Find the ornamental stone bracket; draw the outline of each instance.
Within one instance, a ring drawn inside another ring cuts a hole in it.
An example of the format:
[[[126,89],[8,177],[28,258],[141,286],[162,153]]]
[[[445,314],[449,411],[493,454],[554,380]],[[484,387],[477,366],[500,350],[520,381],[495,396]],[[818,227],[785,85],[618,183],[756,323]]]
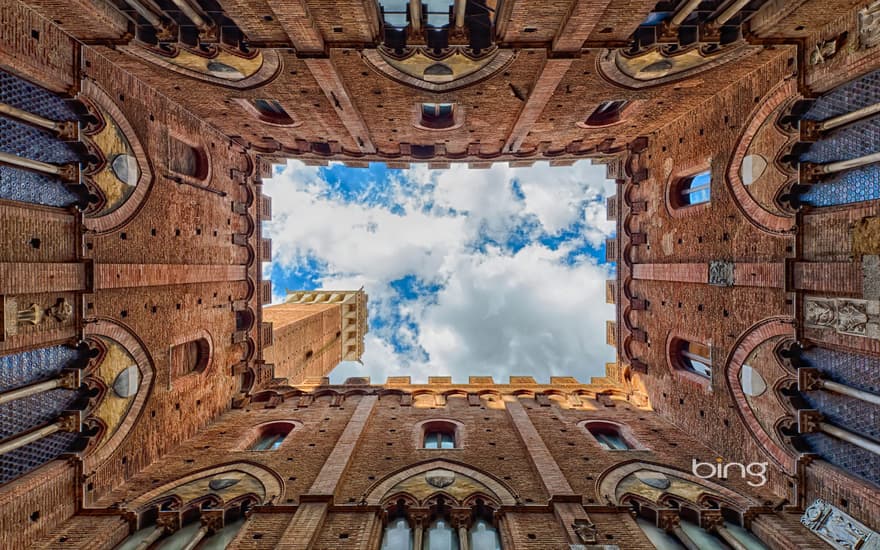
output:
[[[13,296],[1,296],[0,301],[0,341],[18,334],[19,326],[25,326],[29,325],[36,326],[51,318],[60,323],[68,321],[73,316],[73,306],[65,298],[60,298],[52,305],[47,308],[35,303],[21,309],[17,297]]]
[[[880,1],[875,1],[863,9],[858,12],[858,23],[859,47],[862,49],[872,48],[880,43]]]
[[[732,262],[720,260],[710,261],[708,268],[708,281],[710,285],[725,287],[729,287],[734,285],[734,280],[735,264]]]
[[[832,329],[841,334],[876,339],[880,339],[880,301],[839,298],[828,299],[824,298],[807,297],[804,302],[804,325],[809,328]]]
[[[838,508],[821,499],[816,499],[805,511],[801,519],[801,523],[834,548],[840,550],[880,550],[880,535]]]
[[[798,433],[803,434],[821,432],[821,424],[823,420],[823,417],[819,411],[815,409],[798,409],[797,421]]]

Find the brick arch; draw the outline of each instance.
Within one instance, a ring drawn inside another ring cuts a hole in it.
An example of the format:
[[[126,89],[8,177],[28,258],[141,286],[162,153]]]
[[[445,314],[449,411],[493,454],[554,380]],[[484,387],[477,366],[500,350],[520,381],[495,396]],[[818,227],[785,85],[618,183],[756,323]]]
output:
[[[228,80],[186,68],[168,61],[146,48],[139,46],[120,46],[118,49],[136,58],[158,66],[175,73],[222,87],[240,90],[246,90],[266,85],[273,81],[280,73],[283,67],[281,58],[275,50],[267,48],[261,50],[263,57],[263,62],[260,68],[252,75],[237,81]]]
[[[604,471],[596,480],[596,494],[605,497],[612,503],[616,503],[615,495],[618,486],[625,478],[639,470],[648,470],[679,478],[706,488],[707,492],[713,493],[738,507],[743,511],[755,506],[761,506],[762,503],[750,497],[706,479],[702,479],[688,472],[647,461],[632,460],[615,465]]]
[[[760,230],[775,235],[788,235],[795,231],[795,217],[781,216],[766,209],[752,197],[741,179],[739,168],[754,138],[767,119],[781,105],[797,93],[797,83],[795,79],[788,79],[774,87],[761,101],[758,107],[753,110],[749,118],[750,122],[740,136],[733,154],[728,164],[726,181],[730,192],[734,198],[733,202],[747,220]]]
[[[264,466],[251,462],[242,461],[225,464],[206,469],[196,471],[152,489],[125,503],[124,509],[136,512],[170,490],[190,482],[224,473],[228,471],[241,471],[256,478],[263,486],[266,495],[264,504],[272,501],[283,493],[284,485],[281,477],[275,472],[268,469]]]
[[[142,412],[151,393],[155,374],[155,367],[152,359],[149,355],[146,347],[137,336],[125,327],[110,320],[100,319],[96,322],[86,324],[83,329],[85,336],[100,336],[108,338],[120,344],[131,356],[137,364],[141,374],[141,380],[138,390],[132,403],[124,418],[110,438],[93,452],[83,458],[83,472],[88,473],[95,471],[97,467],[109,459],[127,437]]]
[[[143,206],[152,188],[154,180],[152,168],[145,150],[134,129],[115,102],[97,83],[90,79],[83,79],[81,95],[88,101],[93,102],[110,115],[127,140],[137,161],[140,174],[136,187],[127,200],[117,208],[106,215],[98,217],[83,217],[83,223],[84,227],[99,234],[111,232],[127,224]]]
[[[502,506],[514,506],[517,500],[513,491],[500,481],[489,475],[463,464],[446,460],[433,460],[411,466],[390,475],[373,485],[366,495],[366,501],[368,505],[379,505],[397,484],[411,477],[436,469],[446,469],[472,478],[479,482],[492,491],[496,502],[500,502]]]
[[[796,475],[797,458],[792,452],[781,446],[764,430],[748,403],[739,381],[740,372],[745,361],[757,347],[772,338],[779,336],[794,337],[794,319],[787,317],[771,317],[755,323],[740,336],[725,362],[724,373],[730,395],[745,426],[759,446],[773,462],[789,475]]]
[[[442,426],[447,428],[451,428],[454,434],[455,449],[459,449],[463,448],[467,438],[466,437],[467,433],[465,424],[458,420],[447,417],[437,417],[423,420],[415,424],[412,429],[412,440],[416,449],[423,449],[425,427],[432,427]]]

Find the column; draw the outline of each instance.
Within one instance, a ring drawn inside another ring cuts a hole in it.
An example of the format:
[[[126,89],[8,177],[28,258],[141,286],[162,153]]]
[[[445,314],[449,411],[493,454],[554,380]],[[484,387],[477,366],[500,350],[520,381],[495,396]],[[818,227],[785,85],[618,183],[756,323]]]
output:
[[[870,452],[880,455],[880,442],[862,436],[843,429],[824,421],[822,414],[818,410],[812,409],[802,409],[798,411],[798,430],[800,434],[821,432],[831,436],[848,442]]]
[[[79,432],[82,420],[82,411],[67,411],[54,422],[6,440],[0,442],[0,455],[2,455],[29,444],[60,431],[75,432]]]
[[[0,405],[19,399],[54,389],[58,388],[73,389],[79,388],[81,381],[81,371],[78,369],[65,369],[55,378],[31,384],[8,391],[0,393]]]
[[[819,369],[810,367],[802,367],[798,369],[798,387],[799,391],[814,391],[823,389],[829,391],[852,397],[872,404],[880,406],[880,395],[878,395],[825,379]],[[0,397],[0,403],[2,403],[2,397]]]

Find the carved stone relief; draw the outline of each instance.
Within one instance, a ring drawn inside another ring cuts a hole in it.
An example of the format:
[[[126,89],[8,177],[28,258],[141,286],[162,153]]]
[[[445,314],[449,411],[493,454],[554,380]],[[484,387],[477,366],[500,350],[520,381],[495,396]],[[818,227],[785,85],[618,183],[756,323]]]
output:
[[[710,285],[729,287],[734,285],[734,275],[735,265],[733,262],[723,261],[711,261],[709,264],[709,268],[708,281]]]
[[[804,310],[804,322],[807,327],[833,329],[839,333],[856,336],[880,339],[880,302],[840,298],[829,299],[809,297],[805,299]]]
[[[38,304],[34,303],[22,308],[19,304],[17,297],[13,296],[3,296],[0,300],[0,334],[0,342],[8,337],[17,335],[19,326],[29,325],[36,326],[51,318],[60,323],[68,321],[73,315],[73,306],[65,298],[59,298],[54,305],[45,308]]]
[[[859,46],[862,48],[870,48],[880,43],[880,0],[869,5],[858,13]]]
[[[880,550],[880,535],[873,531],[844,512],[832,505],[818,498],[806,510],[800,521],[807,527],[834,548],[841,550]]]

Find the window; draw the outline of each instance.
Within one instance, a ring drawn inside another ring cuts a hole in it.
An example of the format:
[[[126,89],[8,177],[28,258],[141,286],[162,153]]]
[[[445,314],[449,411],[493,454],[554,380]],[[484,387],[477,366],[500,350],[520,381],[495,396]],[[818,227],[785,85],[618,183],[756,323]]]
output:
[[[412,531],[405,517],[399,516],[390,520],[384,532],[381,550],[413,550],[413,536]]]
[[[707,379],[711,378],[712,367],[710,349],[704,344],[677,339],[674,343],[674,365],[686,371],[690,372]]]
[[[455,117],[454,115],[455,105],[451,103],[421,103],[421,116],[420,125],[432,129],[445,129],[450,128],[455,125]]]
[[[428,449],[451,449],[455,448],[455,438],[454,431],[440,430],[432,430],[425,433],[423,448]]]
[[[408,12],[409,0],[381,0],[380,5],[385,25],[392,28],[399,29],[405,29],[408,25]]]
[[[448,520],[441,516],[430,523],[424,534],[423,550],[459,550],[459,539],[456,530],[452,528]]]
[[[585,125],[594,127],[611,125],[620,121],[622,111],[629,101],[625,100],[612,100],[601,103],[586,120]]]
[[[604,450],[630,450],[634,448],[623,436],[620,429],[617,425],[605,422],[589,422],[585,424],[586,428]]]
[[[180,377],[192,373],[204,371],[208,365],[210,357],[210,345],[206,338],[200,338],[172,346],[170,352],[170,358],[172,378]]]
[[[474,523],[469,532],[469,542],[470,550],[501,550],[501,545],[498,531],[494,528],[490,522],[482,518],[478,518]]]
[[[169,137],[168,167],[172,171],[179,174],[199,179],[204,179],[208,174],[208,160],[204,150],[190,145],[172,137]]]
[[[270,99],[256,99],[251,101],[250,104],[255,112],[258,119],[263,122],[269,124],[285,126],[293,125],[295,120],[288,114],[284,108],[278,101]]]
[[[253,444],[250,445],[249,450],[256,451],[274,451],[278,449],[286,438],[289,433],[293,430],[294,424],[286,422],[278,422],[267,425],[261,428],[259,435]]]
[[[710,193],[711,175],[710,171],[706,170],[697,174],[683,178],[676,183],[674,197],[674,206],[678,208],[683,207],[706,203],[710,202]]]
[[[467,541],[460,540],[460,530],[452,525],[450,513],[455,503],[451,503],[443,495],[426,502],[431,514],[424,523],[413,524],[408,516],[408,506],[402,498],[386,509],[388,519],[383,534],[381,550],[461,550],[462,542],[471,550],[502,550],[501,540],[494,519],[498,504],[490,505],[482,499],[478,499],[474,502],[466,498],[464,506],[470,507],[469,513],[461,519],[463,528],[467,536]],[[420,544],[416,547],[418,540]]]

